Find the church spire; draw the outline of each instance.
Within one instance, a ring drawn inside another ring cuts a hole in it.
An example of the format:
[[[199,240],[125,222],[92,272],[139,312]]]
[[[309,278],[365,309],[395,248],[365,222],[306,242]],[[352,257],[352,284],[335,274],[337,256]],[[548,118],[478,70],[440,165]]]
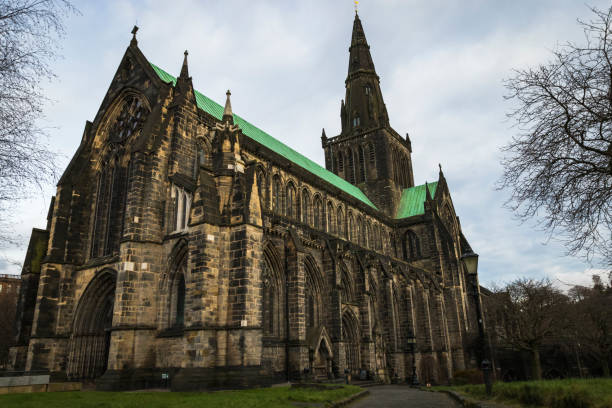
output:
[[[350,75],[360,70],[365,70],[375,74],[375,70],[369,49],[370,48],[367,42],[364,30],[360,18],[356,12],[353,27],[351,41],[351,45],[349,49],[350,56],[348,74]]]
[[[376,72],[362,24],[358,14],[356,12],[353,26],[349,56],[348,74],[345,82],[346,90],[345,105],[341,109],[341,115],[346,116],[342,118],[343,125],[342,134],[346,135],[356,132],[362,132],[366,130],[388,126],[388,118],[379,83],[379,78]]]

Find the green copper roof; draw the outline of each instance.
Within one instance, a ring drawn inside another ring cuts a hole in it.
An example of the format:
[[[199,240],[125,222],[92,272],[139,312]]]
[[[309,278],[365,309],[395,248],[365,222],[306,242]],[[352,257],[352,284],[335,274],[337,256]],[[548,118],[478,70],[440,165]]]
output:
[[[239,125],[245,135],[306,170],[340,189],[370,206],[376,209],[376,207],[360,189],[307,158],[235,114],[234,115],[234,122]],[[198,107],[221,121],[224,108],[220,105],[195,89],[196,102]],[[155,65],[151,63],[152,67],[162,81],[176,84],[176,78]]]
[[[400,202],[395,219],[405,218],[417,215],[425,214],[424,204],[426,197],[426,184],[421,185],[408,188],[403,190]],[[434,197],[438,182],[427,183],[431,197]]]

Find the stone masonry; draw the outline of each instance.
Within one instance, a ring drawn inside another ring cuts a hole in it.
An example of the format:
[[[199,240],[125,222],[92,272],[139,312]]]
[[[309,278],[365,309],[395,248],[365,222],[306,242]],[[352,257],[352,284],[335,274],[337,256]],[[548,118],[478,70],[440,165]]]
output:
[[[341,104],[342,133],[333,137],[321,136],[326,166],[325,170],[232,113],[229,90],[224,108],[193,89],[186,56],[177,79],[149,62],[141,52],[134,34],[94,120],[86,122],[80,146],[58,183],[46,230],[34,230],[24,267],[18,314],[18,340],[11,352],[14,370],[48,372],[55,379],[95,380],[100,390],[161,386],[163,373],[174,391],[262,385],[291,380],[323,380],[363,374],[383,382],[411,380],[413,362],[422,381],[444,383],[457,371],[474,366],[473,342],[477,327],[473,290],[460,257],[471,250],[462,232],[442,169],[436,182],[415,187],[410,142],[391,127],[361,21],[356,14],[352,33],[345,98]],[[409,339],[417,339],[413,351]]]

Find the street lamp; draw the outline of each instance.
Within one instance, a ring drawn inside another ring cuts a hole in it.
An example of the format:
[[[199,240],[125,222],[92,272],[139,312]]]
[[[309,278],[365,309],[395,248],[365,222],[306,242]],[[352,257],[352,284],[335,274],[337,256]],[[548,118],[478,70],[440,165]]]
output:
[[[418,379],[416,369],[416,360],[415,353],[416,343],[416,339],[413,332],[411,331],[410,331],[407,338],[407,343],[410,349],[412,356],[412,363],[413,361],[412,369],[412,377],[411,386],[413,387],[417,387],[420,385]]]
[[[477,254],[470,250],[470,251],[463,254],[461,258],[466,268],[468,274],[471,276],[475,275],[477,273],[478,263],[478,254]]]
[[[461,258],[471,282],[473,295],[476,308],[478,326],[479,336],[479,349],[481,364],[487,395],[491,395],[491,380],[490,376],[491,368],[491,363],[486,358],[486,344],[480,298],[480,294],[478,286],[477,269],[478,271],[478,255],[471,250],[463,254]]]

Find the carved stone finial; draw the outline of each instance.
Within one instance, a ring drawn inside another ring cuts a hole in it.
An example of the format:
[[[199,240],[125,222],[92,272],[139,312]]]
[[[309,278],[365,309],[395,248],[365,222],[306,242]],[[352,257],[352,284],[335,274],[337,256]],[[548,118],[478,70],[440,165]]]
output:
[[[184,52],[184,58],[183,63],[181,68],[180,77],[181,78],[187,79],[189,77],[188,70],[188,59],[187,61],[188,52],[186,49]]]
[[[230,90],[228,89],[226,93],[226,100],[222,121],[224,122],[228,122],[233,125],[233,115],[230,98],[231,94]]]
[[[137,43],[136,34],[139,29],[140,28],[136,25],[134,25],[132,30],[131,33],[133,36],[130,45],[137,45]]]

